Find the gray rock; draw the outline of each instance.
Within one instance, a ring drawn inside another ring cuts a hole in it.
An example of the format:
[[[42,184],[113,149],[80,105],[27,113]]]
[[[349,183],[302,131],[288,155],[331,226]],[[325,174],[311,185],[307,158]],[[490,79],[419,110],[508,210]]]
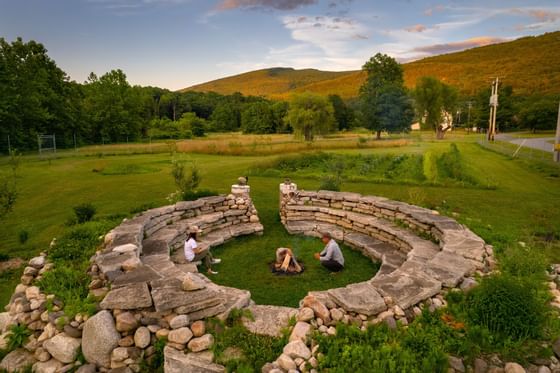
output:
[[[474,373],[486,373],[488,370],[488,364],[485,360],[478,358],[476,358],[474,362]]]
[[[297,317],[297,320],[300,321],[306,322],[312,320],[314,317],[314,313],[312,309],[308,307],[305,307],[299,310]]]
[[[183,328],[176,329],[169,332],[168,337],[168,341],[173,343],[182,344],[186,344],[193,336],[193,335],[191,331],[188,327],[181,327]]]
[[[549,367],[542,365],[544,366],[539,366],[537,373],[551,373],[551,371]]]
[[[135,330],[138,326],[139,322],[134,315],[130,312],[125,312],[118,314],[116,317],[116,330],[120,332],[129,332]]]
[[[222,303],[222,299],[218,293],[207,288],[199,290],[185,292],[182,288],[182,282],[178,280],[163,279],[161,280],[152,281],[152,296],[156,311],[160,312],[177,308],[183,308],[177,313],[182,313],[186,314],[198,311],[202,309],[211,307]]]
[[[416,304],[437,294],[441,289],[441,282],[430,278],[420,273],[410,273],[401,268],[387,275],[379,276],[371,280],[371,284],[384,296],[389,296],[404,310]]]
[[[186,315],[179,315],[175,317],[169,322],[170,327],[173,329],[177,329],[183,327],[188,326],[190,322],[189,317]]]
[[[526,371],[522,366],[518,364],[513,362],[510,362],[505,364],[505,369],[504,367],[505,373],[526,373]]]
[[[64,367],[62,363],[55,359],[51,359],[45,362],[38,362],[34,364],[33,365],[32,369],[34,373],[58,373],[61,368]]]
[[[136,283],[112,289],[105,297],[100,304],[101,308],[106,309],[123,309],[128,310],[146,308],[152,306],[152,300],[148,286],[146,283]]]
[[[0,334],[2,334],[6,332],[10,326],[15,324],[16,322],[13,316],[10,315],[9,312],[3,312],[1,313],[0,314]]]
[[[397,327],[396,321],[394,317],[393,316],[389,316],[383,319],[383,320],[389,328],[390,329],[395,330]]]
[[[36,361],[31,353],[23,349],[16,349],[5,356],[2,360],[0,364],[0,368],[9,372],[14,372],[22,370],[27,367],[33,365]]]
[[[77,369],[76,373],[96,373],[96,368],[95,364],[86,364],[81,366]]]
[[[81,341],[79,339],[70,337],[65,334],[66,333],[61,333],[48,340],[43,343],[43,347],[56,359],[63,363],[70,363],[74,361],[78,353],[78,351],[81,345]]]
[[[449,356],[449,366],[455,370],[457,372],[464,373],[465,371],[465,367],[462,359],[453,356]]]
[[[242,319],[243,325],[251,332],[257,334],[279,337],[283,328],[287,327],[290,318],[297,315],[298,310],[293,308],[288,307],[261,305],[254,305],[247,308],[251,313],[254,319],[244,318]]]
[[[465,292],[467,292],[477,286],[478,284],[474,278],[468,277],[461,282],[460,289]]]
[[[283,349],[283,353],[287,355],[293,359],[297,358],[301,358],[305,360],[309,359],[311,356],[311,352],[307,346],[300,340],[296,340],[298,341],[293,341],[288,343]]]
[[[473,272],[475,268],[470,262],[461,255],[446,251],[440,251],[430,260],[426,263],[425,268],[426,273],[442,283],[445,286],[452,288],[457,286],[464,276]]]
[[[114,271],[118,271],[122,269],[122,265],[130,259],[134,260],[138,259],[136,253],[132,252],[111,252],[107,253],[101,254],[95,258],[97,264],[103,273]]]
[[[210,349],[214,342],[214,337],[210,334],[205,334],[203,336],[191,339],[188,343],[188,347],[191,351],[196,352],[198,352]]]
[[[183,373],[187,372],[192,373],[221,373],[225,372],[225,368],[223,366],[211,363],[195,357],[193,354],[185,354],[182,352],[167,346],[164,349],[164,371],[167,373]]]
[[[82,334],[82,331],[76,328],[75,328],[68,324],[66,324],[63,329],[65,333],[69,336],[73,338],[81,338]]]
[[[297,322],[293,329],[289,338],[289,341],[301,340],[301,341],[305,342],[307,338],[311,331],[311,325],[305,322],[301,321]]]
[[[29,265],[37,269],[40,269],[44,266],[46,262],[46,258],[43,256],[33,257],[29,262]]]
[[[352,284],[342,288],[332,289],[328,291],[329,295],[335,300],[335,302],[348,311],[363,314],[367,316],[375,315],[388,309],[382,297],[372,285],[367,282],[363,282],[361,283]]]
[[[188,273],[189,274],[185,274],[185,277],[182,283],[182,289],[185,291],[192,291],[204,289],[206,286],[203,281],[202,281],[197,277]]]
[[[136,331],[134,335],[134,343],[137,347],[142,349],[147,347],[150,344],[151,336],[149,329],[146,327],[141,327],[136,330]]]
[[[276,361],[279,366],[283,369],[287,371],[298,368],[297,367],[297,366],[293,359],[289,357],[289,356],[285,354],[281,354]]]
[[[105,367],[110,367],[110,356],[113,349],[116,348],[121,337],[116,329],[114,320],[110,312],[104,310],[98,313],[86,321],[83,328],[82,349],[85,358],[89,363],[93,363]]]

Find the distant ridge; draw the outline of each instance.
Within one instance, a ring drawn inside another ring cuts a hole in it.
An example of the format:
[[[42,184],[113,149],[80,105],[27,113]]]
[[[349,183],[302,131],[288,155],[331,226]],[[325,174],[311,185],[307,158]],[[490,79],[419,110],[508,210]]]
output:
[[[405,74],[405,83],[409,88],[413,88],[417,79],[424,75],[434,76],[456,87],[464,94],[472,94],[489,85],[492,77],[501,76],[505,84],[512,86],[516,94],[560,94],[560,31],[533,37],[526,37],[503,43],[490,45],[453,53],[431,57],[409,63],[403,65]],[[215,92],[225,94],[240,92],[246,95],[264,96],[273,99],[287,99],[292,93],[309,91],[325,95],[337,94],[344,98],[356,97],[366,75],[360,71],[351,71],[335,72],[312,69],[297,70],[292,68],[270,68],[248,72],[196,85],[182,90],[187,91]]]

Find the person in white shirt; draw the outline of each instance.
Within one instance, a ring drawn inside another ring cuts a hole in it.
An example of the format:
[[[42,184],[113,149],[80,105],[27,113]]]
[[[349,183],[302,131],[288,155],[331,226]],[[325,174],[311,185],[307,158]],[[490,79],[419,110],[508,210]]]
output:
[[[207,269],[209,274],[218,274],[218,272],[212,270],[212,264],[217,264],[221,262],[221,259],[214,259],[208,247],[200,247],[197,242],[197,234],[203,232],[196,226],[191,226],[189,230],[188,236],[184,244],[184,251],[185,259],[189,262],[195,262],[204,260]]]
[[[344,267],[344,258],[341,250],[339,246],[329,233],[327,232],[322,234],[322,241],[326,246],[320,253],[316,253],[315,256],[316,259],[320,260],[321,264],[325,267],[332,272],[337,272],[341,271]]]

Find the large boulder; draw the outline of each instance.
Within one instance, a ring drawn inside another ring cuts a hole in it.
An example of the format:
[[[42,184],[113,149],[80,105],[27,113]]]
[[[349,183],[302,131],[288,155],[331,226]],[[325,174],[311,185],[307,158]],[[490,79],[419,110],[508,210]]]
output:
[[[89,362],[108,368],[110,365],[110,358],[112,350],[117,347],[121,336],[116,329],[114,320],[110,312],[103,310],[87,320],[84,326],[82,337],[82,349],[85,359]]]
[[[299,310],[288,307],[264,305],[252,305],[246,309],[248,309],[252,316],[251,318],[243,318],[242,321],[244,326],[251,332],[257,334],[278,337],[282,335],[282,329],[288,327],[290,318],[296,316]]]
[[[8,372],[12,372],[23,371],[27,367],[33,365],[36,361],[31,353],[23,349],[16,349],[5,356],[2,360],[0,364],[0,370],[4,370]]]
[[[63,363],[70,363],[74,361],[78,353],[81,344],[80,339],[70,337],[63,333],[61,333],[48,340],[43,343],[43,347],[56,359]]]

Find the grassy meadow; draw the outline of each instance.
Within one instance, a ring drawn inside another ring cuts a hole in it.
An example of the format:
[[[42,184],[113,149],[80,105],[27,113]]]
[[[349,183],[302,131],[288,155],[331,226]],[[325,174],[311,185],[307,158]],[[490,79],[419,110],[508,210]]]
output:
[[[57,158],[40,159],[35,156],[24,156],[17,171],[18,198],[13,211],[0,221],[0,254],[16,257],[28,258],[48,247],[50,241],[63,233],[76,205],[91,202],[97,209],[97,216],[127,216],[142,206],[167,204],[166,196],[175,190],[170,172],[172,159],[199,166],[202,176],[201,188],[227,193],[238,176],[251,173],[252,196],[265,227],[264,236],[241,238],[214,250],[225,261],[215,268],[221,273],[214,278],[216,282],[251,290],[257,302],[293,305],[307,290],[337,286],[371,277],[377,268],[354,251],[347,255],[355,270],[348,270],[339,277],[320,272],[321,268],[306,257],[321,246],[320,241],[286,235],[278,219],[278,184],[288,175],[303,189],[317,189],[328,170],[317,168],[315,172],[296,170],[259,174],[254,168],[264,163],[274,164],[290,150],[280,147],[275,154],[255,152],[251,138],[238,146],[238,155],[189,153],[167,149],[161,152],[138,154],[119,152],[119,146],[105,148],[105,154],[80,148],[78,153],[69,152]],[[510,158],[482,148],[476,142],[478,135],[452,134],[442,141],[434,141],[432,134],[422,133],[403,139],[376,141],[366,140],[373,146],[363,147],[358,138],[364,134],[347,135],[341,138],[320,140],[326,147],[318,150],[341,157],[367,157],[406,156],[414,160],[429,153],[438,154],[449,151],[451,143],[456,143],[460,156],[461,167],[479,184],[466,186],[459,183],[400,183],[401,179],[387,180],[383,178],[353,179],[350,167],[341,190],[379,195],[436,209],[468,226],[500,251],[523,242],[546,253],[551,262],[560,262],[560,179],[554,166]],[[271,281],[262,281],[261,275],[269,274],[264,264],[259,271],[252,271],[251,265],[273,259],[274,248],[285,245],[301,248],[301,255],[309,270],[301,278],[309,282],[285,278],[273,282],[276,286],[271,292]],[[0,277],[0,302],[5,304],[18,278],[18,271],[6,271]],[[280,135],[267,137],[273,143],[297,144],[291,138]],[[7,157],[0,160],[0,173],[11,172]],[[410,162],[410,172],[418,174],[419,161]],[[138,153],[143,153],[145,144],[135,145]],[[294,152],[302,152],[298,146],[291,145]],[[223,135],[224,148],[231,148]]]

